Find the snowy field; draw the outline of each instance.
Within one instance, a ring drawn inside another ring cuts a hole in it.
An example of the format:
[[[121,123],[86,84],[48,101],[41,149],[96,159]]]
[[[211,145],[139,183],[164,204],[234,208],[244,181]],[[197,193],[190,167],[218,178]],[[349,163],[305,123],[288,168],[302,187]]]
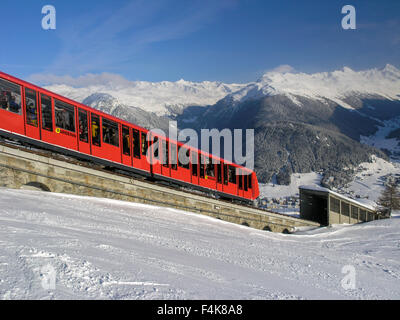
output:
[[[309,173],[297,173],[291,174],[291,181],[290,185],[279,185],[275,183],[266,183],[268,184],[259,183],[260,193],[260,198],[281,198],[295,196],[299,194],[299,186],[304,185],[312,185],[319,186],[323,175],[313,172]]]
[[[307,231],[291,235],[270,233],[228,223],[203,216],[174,210],[113,200],[82,197],[23,190],[0,189],[0,298],[5,299],[379,299],[400,299],[400,218],[384,220],[353,226],[338,226]],[[341,271],[347,265],[354,267],[355,289],[345,289],[341,284],[346,274]]]

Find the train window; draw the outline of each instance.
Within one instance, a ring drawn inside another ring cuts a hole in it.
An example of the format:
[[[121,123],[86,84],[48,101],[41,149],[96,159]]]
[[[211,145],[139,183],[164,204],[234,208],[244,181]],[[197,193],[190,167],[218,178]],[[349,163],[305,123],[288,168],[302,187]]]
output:
[[[36,97],[36,91],[32,90],[28,88],[25,88],[25,98],[26,118],[26,123],[32,126],[38,127],[38,115]]]
[[[154,137],[153,140],[152,147],[153,145],[153,150],[154,158],[159,160],[159,151],[160,145],[158,143],[159,139],[158,137]]]
[[[59,128],[67,130],[73,132],[75,132],[75,113],[74,106],[65,103],[58,100],[55,100],[55,114],[56,126]]]
[[[133,156],[140,159],[140,134],[138,130],[134,129],[133,128],[132,135],[132,140],[133,152]]]
[[[218,183],[222,183],[222,171],[221,173],[222,168],[222,164],[220,163],[218,163],[217,166],[217,181]]]
[[[177,170],[177,148],[176,144],[171,143],[170,145],[171,149],[171,155],[170,153],[171,159],[171,168],[175,170]]]
[[[91,126],[92,128],[92,144],[99,147],[101,146],[100,129],[100,120],[98,115],[92,114],[91,118],[92,118]]]
[[[252,187],[252,174],[249,174],[248,177],[248,188],[251,189]]]
[[[148,146],[147,134],[142,132],[141,135],[141,151],[142,155],[146,155],[147,154]]]
[[[42,120],[42,127],[44,130],[53,131],[53,127],[52,108],[52,104],[51,97],[45,95],[41,95],[41,100]]]
[[[122,126],[122,130],[123,148],[123,154],[129,156],[130,156],[131,153],[130,148],[130,131],[128,127],[124,126]]]
[[[212,158],[210,157],[209,156],[206,168],[206,173],[207,177],[215,177],[215,166],[213,162],[212,163]]]
[[[183,168],[188,169],[190,168],[189,154],[189,150],[187,148],[183,148],[180,146],[178,146],[178,165]]]
[[[118,123],[115,122],[107,119],[103,117],[102,120],[103,138],[103,142],[114,146],[119,147],[119,132]]]
[[[163,165],[164,167],[168,167],[169,165],[169,142],[167,141],[163,141],[162,147],[163,149]]]
[[[205,160],[203,155],[199,155],[200,172],[200,178],[204,178],[205,177],[204,174],[204,168]]]
[[[88,143],[88,126],[87,111],[80,109],[79,110],[78,114],[79,118],[79,137],[80,141]]]
[[[0,109],[6,110],[10,111],[14,113],[21,114],[21,88],[20,86],[6,80],[2,79],[0,79]]]
[[[243,178],[242,180],[243,176],[242,175],[238,175],[239,187],[239,189],[243,189]]]
[[[236,168],[232,166],[229,166],[229,183],[233,183],[236,184]]]
[[[192,152],[191,154],[192,162],[192,175],[194,176],[198,176],[198,163],[197,158],[198,160],[197,154],[196,152]]]
[[[243,175],[243,180],[244,190],[247,191],[248,191],[248,175]]]
[[[224,184],[227,185],[228,185],[228,165],[224,164],[223,167],[224,172],[223,174],[224,180]]]

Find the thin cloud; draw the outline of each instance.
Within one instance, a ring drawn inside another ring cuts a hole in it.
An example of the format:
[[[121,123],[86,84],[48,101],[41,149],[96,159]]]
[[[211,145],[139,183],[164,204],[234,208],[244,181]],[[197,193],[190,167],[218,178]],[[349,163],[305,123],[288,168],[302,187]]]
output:
[[[176,39],[184,37],[203,28],[225,10],[232,8],[236,4],[236,0],[213,1],[209,0],[185,2],[185,5],[174,11],[169,8],[174,2],[163,0],[146,1],[142,0],[137,0],[131,2],[124,7],[116,10],[110,14],[103,12],[92,12],[63,27],[62,20],[57,26],[61,29],[59,34],[62,45],[61,51],[50,66],[45,72],[52,73],[68,72],[76,75],[100,69],[109,70],[117,66],[124,61],[130,61],[137,52],[152,43]],[[165,11],[174,13],[170,15],[165,15]]]

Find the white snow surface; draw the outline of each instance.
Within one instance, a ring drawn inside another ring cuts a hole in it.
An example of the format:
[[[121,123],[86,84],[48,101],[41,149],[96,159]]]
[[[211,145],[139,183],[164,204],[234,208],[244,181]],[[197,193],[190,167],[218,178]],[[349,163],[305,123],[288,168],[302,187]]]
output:
[[[314,172],[308,173],[297,173],[291,174],[291,181],[290,185],[279,185],[273,182],[269,183],[259,183],[260,194],[260,198],[275,198],[292,197],[298,195],[299,191],[299,187],[302,185],[312,185],[319,186],[322,179],[322,175]]]
[[[380,196],[385,187],[384,184],[386,180],[385,177],[389,176],[394,175],[400,176],[400,164],[398,161],[394,161],[390,162],[380,158],[372,156],[372,162],[368,162],[362,163],[358,166],[359,171],[355,176],[353,180],[344,190],[348,192],[352,192],[353,194],[376,202]]]
[[[400,219],[396,218],[351,226],[347,225],[304,231],[291,235],[278,234],[261,231],[182,211],[119,201],[23,190],[0,189],[0,298],[5,299],[400,299]],[[345,265],[353,265],[355,272],[355,288],[346,290],[341,284],[346,275],[342,271]],[[56,277],[55,289],[43,287],[46,266],[54,268]]]
[[[400,96],[400,70],[389,64],[382,69],[371,69],[359,71],[355,71],[347,67],[333,72],[323,72],[311,74],[295,72],[292,68],[277,69],[266,73],[257,81],[244,84],[229,84],[212,81],[194,82],[182,80],[174,82],[166,81],[158,82],[136,81],[129,81],[118,75],[104,73],[100,74],[90,74],[76,78],[50,75],[31,75],[31,81],[47,83],[46,89],[80,102],[90,95],[97,93],[109,94],[122,104],[140,108],[161,116],[170,114],[168,107],[203,106],[212,105],[222,99],[226,100],[228,104],[233,104],[270,95],[285,94],[295,103],[301,106],[296,96],[302,96],[323,101],[329,99],[344,107],[352,109],[354,108],[343,100],[347,95],[379,95],[392,100],[398,100]]]

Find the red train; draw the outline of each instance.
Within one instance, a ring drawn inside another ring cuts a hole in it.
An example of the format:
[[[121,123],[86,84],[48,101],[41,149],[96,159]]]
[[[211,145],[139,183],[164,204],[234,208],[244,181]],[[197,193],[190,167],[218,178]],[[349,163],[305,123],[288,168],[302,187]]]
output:
[[[45,148],[119,169],[189,187],[210,193],[218,194],[220,197],[249,202],[257,199],[259,195],[258,181],[255,173],[246,168],[170,139],[160,136],[153,139],[149,138],[148,130],[66,98],[1,72],[0,73],[0,134],[6,137],[17,139]],[[158,151],[154,149],[149,153],[157,159],[161,156],[164,161],[154,164],[146,158],[147,151],[155,146],[157,140]],[[181,163],[177,155],[183,147],[190,161],[186,164]]]

